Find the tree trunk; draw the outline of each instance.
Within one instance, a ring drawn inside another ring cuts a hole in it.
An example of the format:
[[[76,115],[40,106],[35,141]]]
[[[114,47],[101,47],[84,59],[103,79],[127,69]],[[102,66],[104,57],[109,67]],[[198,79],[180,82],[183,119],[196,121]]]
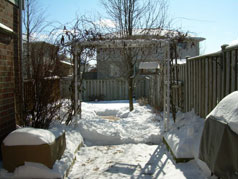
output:
[[[26,59],[27,69],[27,77],[28,79],[32,79],[32,72],[33,71],[30,71],[34,69],[31,69],[32,65],[32,61],[30,59],[30,12],[28,11],[30,11],[29,7],[30,9],[30,4],[28,0],[27,0],[27,4],[26,17],[27,15],[26,20],[26,34],[27,38],[26,45],[26,57],[25,61]]]
[[[129,107],[130,111],[133,111],[134,107],[133,109],[133,79],[129,77],[128,80],[128,93],[129,103]]]

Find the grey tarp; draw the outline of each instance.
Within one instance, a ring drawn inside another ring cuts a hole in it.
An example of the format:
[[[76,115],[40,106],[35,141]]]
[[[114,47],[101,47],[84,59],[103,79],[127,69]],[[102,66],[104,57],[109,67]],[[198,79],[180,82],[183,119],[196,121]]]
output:
[[[65,134],[64,132],[63,134],[56,138],[56,139],[53,143],[49,144],[33,145],[25,145],[9,146],[5,146],[3,142],[2,145],[3,163],[3,167],[10,172],[12,172],[18,167],[25,164],[24,163],[25,161],[30,162],[34,162],[41,163],[45,165],[50,168],[52,168],[56,160],[61,158],[62,154],[63,154],[66,147]]]
[[[223,179],[238,179],[238,135],[230,129],[230,128],[226,123],[222,121],[218,121],[215,117],[209,116],[205,122],[202,136],[200,145],[199,158],[205,162],[213,173],[217,176]]]

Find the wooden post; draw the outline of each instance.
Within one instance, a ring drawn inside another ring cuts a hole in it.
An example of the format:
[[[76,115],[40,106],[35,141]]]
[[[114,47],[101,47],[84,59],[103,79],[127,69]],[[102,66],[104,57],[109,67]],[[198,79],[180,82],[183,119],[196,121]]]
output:
[[[168,43],[167,47],[168,49],[166,51],[167,54],[165,58],[166,58],[165,61],[164,80],[164,111],[164,132],[166,132],[169,128],[169,124],[170,108],[170,45],[168,42],[167,45]]]
[[[226,93],[226,70],[227,72],[226,66],[227,62],[226,64],[226,53],[225,51],[227,46],[229,46],[225,44],[221,46],[222,50],[221,54],[222,68],[222,88],[221,95],[222,93],[221,98],[221,99],[225,97]]]
[[[235,77],[236,76],[235,69],[236,64],[235,59],[235,50],[232,50],[231,53],[231,92],[235,91],[235,86],[236,82]]]
[[[190,57],[186,57],[186,61],[185,72],[185,85],[186,91],[185,96],[186,94],[186,100],[185,104],[186,104],[185,112],[188,112],[189,110],[189,82],[188,75],[189,77],[188,70],[189,66],[188,65],[188,58]]]
[[[75,84],[75,105],[74,107],[75,109],[74,108],[75,112],[74,114],[76,118],[77,117],[78,111],[77,112],[78,106],[78,80],[77,75],[78,77],[78,70],[77,72],[78,68],[77,70],[78,65],[77,60],[77,50],[75,46],[75,53],[74,51],[75,55],[74,53],[75,59],[75,65],[74,63],[75,67],[74,65],[75,69],[75,80],[74,78],[75,82],[74,80]]]
[[[208,70],[209,72],[208,66],[209,68],[208,59],[210,57],[206,57],[208,58],[205,58],[205,116],[207,116],[208,112],[208,108],[209,104],[208,106],[208,101],[209,93],[208,95],[209,91],[208,87],[209,83],[209,79]]]

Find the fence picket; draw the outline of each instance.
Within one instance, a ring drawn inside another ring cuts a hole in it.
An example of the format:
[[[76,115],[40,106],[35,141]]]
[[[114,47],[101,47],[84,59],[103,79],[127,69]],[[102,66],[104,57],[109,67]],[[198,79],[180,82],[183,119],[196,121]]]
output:
[[[235,55],[235,51],[232,51],[231,54],[231,92],[235,91],[236,86],[235,88],[236,82],[235,84],[236,78],[235,80],[236,72],[235,70],[236,66],[235,68],[236,64]]]
[[[231,67],[230,69],[231,65],[230,60],[230,54],[229,50],[226,54],[226,80],[225,87],[226,85],[225,92],[225,96],[229,94],[231,90],[230,89],[230,83],[231,85],[230,81],[231,77],[230,79],[231,74],[230,76],[231,69],[230,71]]]

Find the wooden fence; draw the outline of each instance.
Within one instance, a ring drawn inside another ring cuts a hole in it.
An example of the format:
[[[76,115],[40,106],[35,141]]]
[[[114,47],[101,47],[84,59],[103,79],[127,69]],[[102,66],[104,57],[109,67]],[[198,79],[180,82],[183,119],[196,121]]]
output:
[[[121,79],[112,79],[108,80],[85,80],[83,86],[84,86],[83,99],[83,100],[87,101],[96,99],[101,100],[124,100],[128,99],[128,85],[126,81]],[[136,85],[135,86],[135,98],[137,99],[141,97],[146,96],[146,92],[145,87],[146,89],[146,83],[144,79],[137,81]]]
[[[238,90],[238,46],[234,46],[232,47],[225,47],[219,52],[211,54],[195,57],[187,59],[187,63],[182,65],[178,65],[178,80],[181,80],[183,83],[182,87],[183,95],[183,101],[180,106],[185,113],[194,109],[195,113],[202,117],[206,117],[217,104],[220,100],[233,91]]]
[[[188,112],[193,109],[198,116],[205,117],[215,107],[220,100],[230,93],[238,89],[238,44],[237,46],[223,47],[223,49],[219,52],[191,58],[188,58],[186,64],[178,65],[176,66],[178,73],[178,80],[181,81],[181,87],[172,89],[173,102],[184,112]],[[85,80],[83,86],[84,86],[83,99],[85,102],[93,99],[101,98],[104,100],[123,100],[128,99],[128,86],[126,81],[121,79],[114,79],[112,80]],[[161,84],[162,78],[158,75],[154,75],[137,81],[135,85],[135,92],[134,97],[137,99],[141,97],[148,97],[151,104],[156,107],[160,106],[163,100]],[[60,83],[60,80],[54,80],[54,83],[48,91],[50,92],[55,91],[57,95],[63,94],[64,88],[68,90],[69,83]],[[25,99],[30,103],[34,94],[31,82],[26,82],[24,85]]]

